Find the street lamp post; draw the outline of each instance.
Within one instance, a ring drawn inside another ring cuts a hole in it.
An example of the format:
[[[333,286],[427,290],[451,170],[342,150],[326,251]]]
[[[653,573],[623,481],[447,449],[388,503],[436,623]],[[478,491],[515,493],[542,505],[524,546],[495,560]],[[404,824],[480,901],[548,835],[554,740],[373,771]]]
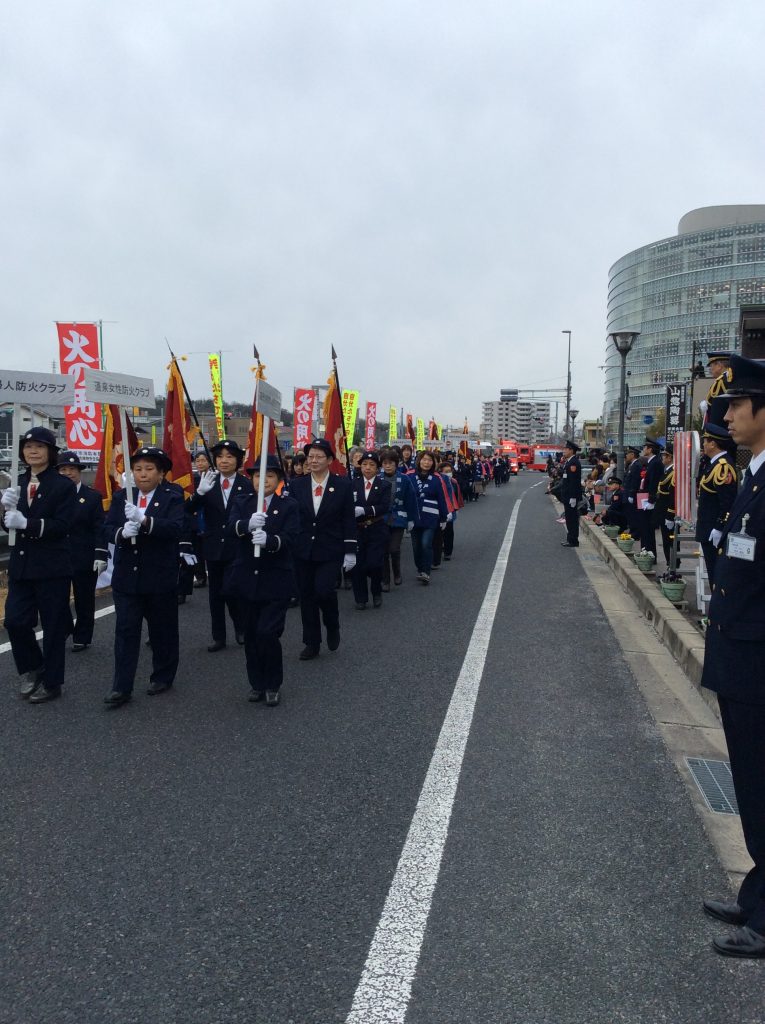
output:
[[[623,480],[625,459],[624,430],[626,390],[626,363],[627,357],[640,333],[635,331],[612,332],[609,337],[613,339],[613,343],[621,357],[620,394],[619,422],[617,456],[617,476]]]
[[[570,436],[572,440],[576,440],[575,436],[576,432],[576,419],[579,413],[579,409],[570,409],[570,429],[571,431]]]
[[[566,407],[565,429],[568,431],[570,419],[571,392],[571,336],[572,332],[569,330],[564,330],[560,332],[568,335],[567,376]]]

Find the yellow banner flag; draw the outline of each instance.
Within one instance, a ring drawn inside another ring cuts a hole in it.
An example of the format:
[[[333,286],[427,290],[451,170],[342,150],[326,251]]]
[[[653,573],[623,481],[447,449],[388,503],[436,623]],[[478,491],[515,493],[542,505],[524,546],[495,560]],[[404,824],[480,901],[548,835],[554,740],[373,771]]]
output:
[[[425,430],[424,420],[418,417],[416,421],[416,439],[415,444],[418,451],[422,450],[424,446]]]
[[[443,425],[437,423],[437,430],[438,440],[442,440],[443,438]]]
[[[397,412],[396,407],[391,406],[389,409],[389,445],[393,445],[397,437]]]
[[[222,392],[222,382],[220,360],[220,354],[216,352],[214,353],[209,353],[209,362],[213,404],[216,421],[216,426],[219,440],[225,439],[225,427]]]
[[[342,404],[343,420],[347,441],[348,449],[353,445],[357,416],[360,392],[343,389],[342,394]]]

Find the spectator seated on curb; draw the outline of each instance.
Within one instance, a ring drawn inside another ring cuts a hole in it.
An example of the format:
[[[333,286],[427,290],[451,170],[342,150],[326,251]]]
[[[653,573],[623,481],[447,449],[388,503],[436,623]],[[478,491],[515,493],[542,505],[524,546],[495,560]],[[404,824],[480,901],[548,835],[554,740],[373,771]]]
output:
[[[613,525],[623,529],[627,528],[628,519],[625,509],[625,502],[621,479],[613,474],[609,480],[607,486],[609,501],[608,507],[602,516],[596,517],[595,521],[596,525]]]

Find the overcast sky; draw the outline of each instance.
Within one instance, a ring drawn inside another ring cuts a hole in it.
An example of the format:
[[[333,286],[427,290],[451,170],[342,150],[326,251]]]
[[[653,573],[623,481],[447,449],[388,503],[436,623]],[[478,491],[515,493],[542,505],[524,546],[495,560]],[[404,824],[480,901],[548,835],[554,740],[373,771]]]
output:
[[[326,381],[334,343],[343,387],[357,387],[367,399],[447,423],[478,425],[482,401],[497,398],[500,387],[565,387],[566,329],[572,330],[573,405],[594,418],[601,412],[608,269],[625,252],[675,233],[682,214],[701,205],[765,202],[762,52],[765,6],[760,0],[603,2],[364,0],[109,3],[47,0],[4,7],[0,32],[0,124],[2,128],[2,367],[49,370],[58,353],[53,320],[104,320],[106,369],[153,377],[161,392],[166,376],[165,335],[177,353],[223,349],[225,398],[251,401],[253,342],[289,406],[293,387]],[[205,357],[193,354],[184,367],[193,396],[210,395]]]

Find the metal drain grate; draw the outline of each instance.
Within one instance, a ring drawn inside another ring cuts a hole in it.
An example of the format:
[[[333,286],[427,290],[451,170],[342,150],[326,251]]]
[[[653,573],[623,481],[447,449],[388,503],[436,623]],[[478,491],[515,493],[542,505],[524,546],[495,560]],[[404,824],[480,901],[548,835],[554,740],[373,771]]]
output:
[[[715,813],[728,814],[739,814],[734,789],[729,761],[686,757],[685,761],[709,809]]]

